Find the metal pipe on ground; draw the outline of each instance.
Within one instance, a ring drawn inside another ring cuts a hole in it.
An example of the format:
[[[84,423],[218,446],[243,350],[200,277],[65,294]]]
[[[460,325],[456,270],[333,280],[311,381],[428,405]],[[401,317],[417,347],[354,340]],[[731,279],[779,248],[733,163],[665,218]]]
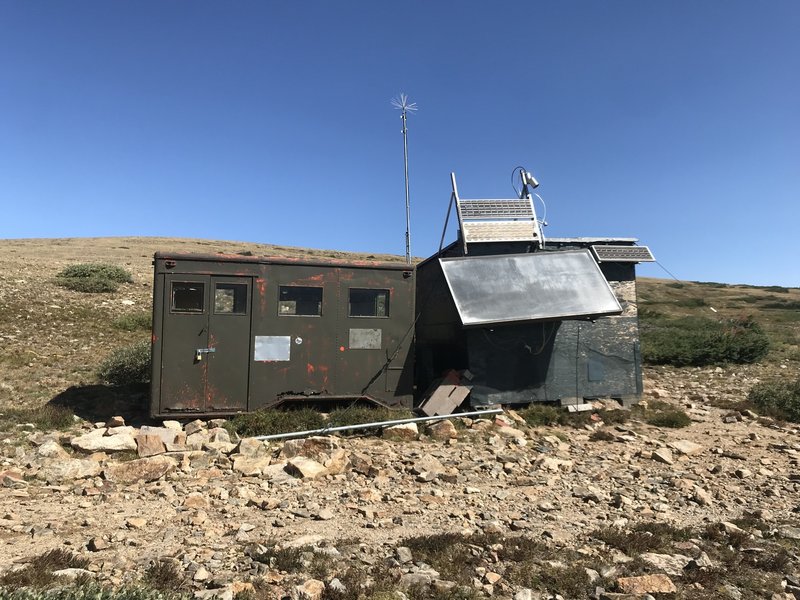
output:
[[[253,436],[252,439],[263,440],[270,440],[285,439],[345,431],[382,427],[413,423],[435,421],[455,418],[460,417],[468,417],[482,416],[502,413],[503,409],[491,409],[479,411],[433,416],[374,422],[361,424],[321,428],[319,429],[259,436]]]

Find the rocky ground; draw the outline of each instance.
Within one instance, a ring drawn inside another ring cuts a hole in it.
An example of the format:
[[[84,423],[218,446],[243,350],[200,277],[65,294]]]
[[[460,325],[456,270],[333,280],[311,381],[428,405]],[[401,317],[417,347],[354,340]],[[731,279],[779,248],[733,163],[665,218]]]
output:
[[[680,552],[653,553],[641,574],[649,579],[628,584],[614,569],[631,558],[597,538],[596,531],[610,526],[624,531],[639,523],[663,523],[702,531],[710,524],[739,529],[732,521],[745,518],[767,525],[742,534],[755,549],[765,537],[788,544],[789,556],[777,578],[764,583],[763,597],[783,597],[776,580],[791,589],[798,525],[800,430],[711,405],[739,399],[756,376],[746,368],[679,371],[664,368],[648,370],[645,402],[666,402],[686,410],[693,422],[682,430],[647,426],[641,409],[622,425],[593,420],[581,427],[529,427],[513,412],[472,421],[461,419],[433,426],[352,437],[326,437],[278,442],[233,439],[219,422],[164,423],[138,429],[124,426],[121,420],[95,424],[81,423],[69,432],[34,431],[24,426],[3,442],[0,483],[0,574],[24,568],[25,560],[58,547],[88,558],[87,570],[101,581],[116,585],[138,580],[158,560],[171,560],[199,596],[231,595],[253,584],[265,595],[317,598],[344,585],[336,576],[349,566],[389,565],[398,581],[447,589],[456,583],[416,556],[407,539],[448,533],[534,539],[558,556],[576,552],[592,561],[598,586],[639,598],[671,592],[685,598],[707,591],[702,584],[687,585],[682,569],[701,556],[699,541],[687,542]],[[511,567],[488,559],[475,566],[467,582],[478,595],[517,599],[547,597],[547,590],[530,588],[504,573]],[[295,547],[309,553],[299,567],[285,567],[271,552]],[[334,558],[335,566],[316,574],[308,559],[316,554]],[[724,594],[697,597],[762,597],[728,583]]]

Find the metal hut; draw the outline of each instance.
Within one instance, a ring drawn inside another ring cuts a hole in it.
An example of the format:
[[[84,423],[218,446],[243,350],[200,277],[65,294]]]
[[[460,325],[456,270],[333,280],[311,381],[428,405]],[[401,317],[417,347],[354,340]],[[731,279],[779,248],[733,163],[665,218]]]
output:
[[[217,255],[156,253],[154,260],[154,294],[151,400],[150,412],[153,417],[205,416],[240,413],[289,402],[334,402],[338,399],[364,398],[381,404],[411,406],[413,386],[413,350],[414,280],[412,268],[402,263]]]
[[[574,406],[590,399],[609,397],[630,405],[641,397],[642,385],[635,278],[635,263],[654,260],[647,246],[637,246],[635,238],[543,238],[542,223],[537,218],[530,190],[539,184],[529,173],[521,171],[523,187],[519,199],[461,199],[452,174],[451,208],[455,207],[459,225],[458,239],[417,266],[416,379],[418,391],[429,389],[448,373],[444,383],[459,382],[452,373],[461,372],[461,389],[470,388],[471,405],[553,402]]]

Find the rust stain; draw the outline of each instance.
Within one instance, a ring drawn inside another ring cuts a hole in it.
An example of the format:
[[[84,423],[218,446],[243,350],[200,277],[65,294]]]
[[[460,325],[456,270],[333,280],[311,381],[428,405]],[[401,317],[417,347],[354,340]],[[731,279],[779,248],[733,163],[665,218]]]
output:
[[[154,332],[151,336],[151,341],[152,345],[155,345],[158,341],[159,338],[158,337]]]
[[[315,367],[311,363],[307,363],[307,374],[310,378],[315,372]]]
[[[267,311],[266,282],[266,280],[262,278],[257,278],[255,281],[255,286],[258,292],[258,300],[261,311],[264,315]]]
[[[329,366],[319,365],[318,370],[322,373],[323,377],[323,387],[327,389],[329,378]]]

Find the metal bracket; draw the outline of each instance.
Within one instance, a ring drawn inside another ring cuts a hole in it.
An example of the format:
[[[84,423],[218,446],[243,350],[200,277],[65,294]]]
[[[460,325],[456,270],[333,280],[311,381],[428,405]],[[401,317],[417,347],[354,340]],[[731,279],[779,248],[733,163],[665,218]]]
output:
[[[196,353],[195,360],[198,362],[202,361],[203,357],[204,354],[208,354],[217,352],[215,348],[197,348]]]

